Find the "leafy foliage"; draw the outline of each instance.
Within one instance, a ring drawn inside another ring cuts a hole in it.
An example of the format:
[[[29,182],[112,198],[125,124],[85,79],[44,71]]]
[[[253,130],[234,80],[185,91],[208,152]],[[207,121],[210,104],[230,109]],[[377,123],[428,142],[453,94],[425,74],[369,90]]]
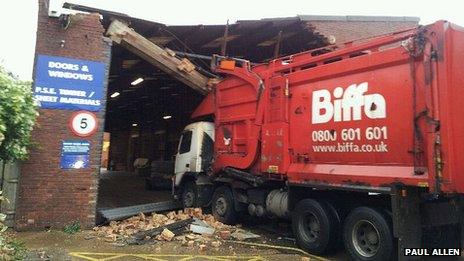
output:
[[[20,242],[14,239],[7,231],[8,227],[6,226],[4,222],[6,218],[5,214],[1,213],[0,216],[0,260],[24,260],[27,254],[27,251],[25,247],[23,242]],[[6,200],[7,200],[2,194],[0,190],[0,202]]]
[[[63,229],[63,231],[68,234],[74,234],[80,231],[81,227],[79,222],[76,221],[68,225],[66,225]]]
[[[27,147],[31,144],[30,137],[30,133],[34,125],[36,118],[38,115],[32,94],[31,87],[31,83],[19,80],[5,70],[0,64],[0,160],[10,161],[27,159]]]

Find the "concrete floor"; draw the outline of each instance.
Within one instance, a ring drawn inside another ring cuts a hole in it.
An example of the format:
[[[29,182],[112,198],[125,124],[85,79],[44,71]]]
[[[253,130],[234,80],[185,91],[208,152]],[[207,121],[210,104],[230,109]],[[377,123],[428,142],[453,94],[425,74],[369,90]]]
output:
[[[99,185],[97,205],[97,209],[102,209],[118,207],[122,207],[164,201],[172,199],[170,190],[154,190],[150,191],[145,189],[145,178],[132,173],[119,171],[102,171],[100,178]]]

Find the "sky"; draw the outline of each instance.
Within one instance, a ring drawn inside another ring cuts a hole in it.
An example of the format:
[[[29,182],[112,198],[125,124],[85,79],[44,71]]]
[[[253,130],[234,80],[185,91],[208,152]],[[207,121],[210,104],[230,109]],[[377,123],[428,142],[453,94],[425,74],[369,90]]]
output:
[[[292,17],[298,15],[370,15],[393,16],[415,16],[421,19],[420,24],[427,24],[442,19],[464,26],[464,16],[462,12],[464,5],[464,0],[445,0],[439,1],[417,0],[291,0],[284,1],[270,0],[235,0],[231,1],[209,0],[166,0],[162,1],[150,0],[66,0],[69,2],[124,13],[135,17],[171,25],[212,24],[225,24],[228,19],[230,23],[240,20],[280,17]],[[26,80],[31,80],[34,54],[37,23],[37,0],[0,0],[0,30],[1,34],[0,43],[0,63],[20,78]],[[56,2],[65,2],[61,0],[49,0]]]

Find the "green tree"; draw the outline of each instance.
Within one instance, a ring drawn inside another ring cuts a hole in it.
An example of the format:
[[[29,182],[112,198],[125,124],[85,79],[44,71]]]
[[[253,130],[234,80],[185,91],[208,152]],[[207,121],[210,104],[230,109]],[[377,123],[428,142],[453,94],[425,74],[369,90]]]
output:
[[[0,64],[0,160],[8,161],[23,160],[27,158],[27,149],[31,143],[31,132],[38,114],[34,101],[31,89],[31,83],[19,80],[6,70]]]

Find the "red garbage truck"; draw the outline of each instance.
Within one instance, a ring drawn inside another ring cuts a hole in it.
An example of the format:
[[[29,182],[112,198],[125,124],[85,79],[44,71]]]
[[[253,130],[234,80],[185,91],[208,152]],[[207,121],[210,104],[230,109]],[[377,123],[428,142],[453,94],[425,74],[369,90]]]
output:
[[[445,21],[439,21],[433,24],[357,42],[346,43],[342,46],[331,46],[283,57],[263,64],[251,65],[248,61],[217,56],[213,59],[212,68],[224,77],[191,115],[194,122],[183,131],[176,158],[175,177],[173,183],[176,193],[186,207],[210,205],[217,220],[231,224],[244,214],[260,217],[290,218],[298,246],[313,254],[324,254],[344,246],[348,254],[355,260],[370,260],[413,259],[412,255],[423,248],[441,249],[445,255],[460,248],[463,236],[464,150],[464,71],[464,28]]]

